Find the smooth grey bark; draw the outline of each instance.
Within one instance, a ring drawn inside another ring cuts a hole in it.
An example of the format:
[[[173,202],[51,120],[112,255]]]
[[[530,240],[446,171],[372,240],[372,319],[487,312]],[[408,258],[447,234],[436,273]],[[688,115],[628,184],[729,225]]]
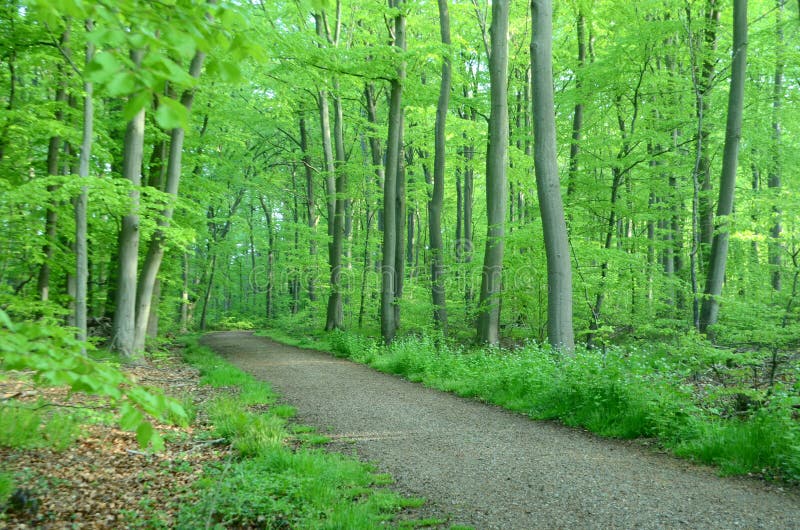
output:
[[[302,153],[302,159],[306,181],[306,210],[307,224],[310,233],[309,238],[309,259],[312,267],[316,264],[317,248],[316,234],[318,221],[318,216],[316,212],[314,185],[314,173],[308,143],[308,136],[305,118],[301,117],[299,121],[300,137],[300,145]],[[316,297],[314,271],[310,270],[308,275],[307,284],[307,290],[309,301],[314,302]]]
[[[115,310],[112,325],[112,337],[111,348],[126,357],[131,357],[138,353],[135,349],[135,321],[138,255],[140,237],[139,226],[139,204],[142,169],[145,120],[145,109],[141,108],[127,124],[124,141],[122,177],[130,181],[132,186],[130,197],[130,210],[122,219],[122,227],[119,235],[118,254],[117,288],[115,295]],[[138,66],[141,62],[143,51],[137,50],[131,53],[132,61]]]
[[[189,252],[184,252],[182,258],[181,279],[182,283],[180,309],[180,328],[181,333],[186,333],[189,327],[190,305],[190,285],[189,256]]]
[[[369,143],[371,157],[375,175],[375,184],[380,195],[376,205],[377,227],[377,231],[382,233],[384,229],[384,213],[382,205],[382,199],[385,179],[382,142],[377,133],[378,129],[377,115],[375,97],[375,88],[374,83],[367,83],[365,86],[365,102],[367,117],[370,124]],[[374,260],[374,268],[376,272],[380,272],[381,260],[377,256]]]
[[[398,175],[402,156],[402,134],[403,120],[402,95],[406,72],[406,62],[402,56],[397,65],[395,76],[391,81],[388,122],[388,132],[384,178],[384,199],[383,203],[384,219],[381,278],[381,304],[380,309],[382,338],[385,344],[391,344],[397,331],[396,294],[398,241],[397,196]],[[405,49],[406,39],[406,22],[404,9],[404,0],[389,0],[389,8],[397,8],[397,13],[394,19],[394,47],[402,53]]]
[[[575,193],[578,168],[578,158],[580,151],[580,146],[583,122],[584,105],[582,101],[583,96],[580,92],[583,85],[582,78],[583,76],[582,69],[585,64],[586,56],[586,20],[583,11],[579,10],[576,21],[578,46],[578,71],[576,74],[576,90],[580,99],[576,102],[573,113],[572,131],[569,158],[569,167],[567,191],[567,195],[568,201]]]
[[[491,50],[489,58],[489,69],[491,89],[490,98],[489,138],[487,147],[486,170],[487,236],[482,274],[477,326],[477,340],[487,344],[499,344],[500,307],[502,284],[502,274],[507,196],[508,139],[509,135],[508,100],[507,78],[508,74],[508,46],[509,0],[495,0],[492,4],[492,17],[490,29]]]
[[[552,65],[552,0],[531,0],[531,10],[534,27],[531,42],[531,54],[533,85],[534,147],[535,169],[547,260],[548,296],[548,339],[553,348],[570,353],[574,348],[571,259],[557,163],[556,136]]]
[[[80,341],[85,341],[88,335],[87,330],[87,296],[89,276],[87,222],[88,188],[85,184],[80,187],[80,192],[76,199],[74,208],[75,222],[75,247],[76,265],[75,282],[76,286],[75,297],[75,325],[78,331],[76,338]],[[93,82],[84,79],[83,86],[84,92],[82,142],[79,160],[78,176],[82,179],[87,179],[89,175],[89,165],[93,141],[94,112],[93,105]],[[87,40],[85,59],[85,65],[89,65],[94,58],[94,45]],[[88,34],[94,29],[92,20],[86,20],[85,27]],[[81,353],[85,354],[85,346],[81,345]]]
[[[162,212],[158,222],[158,228],[151,237],[146,257],[143,263],[137,290],[137,301],[135,325],[134,352],[144,350],[147,333],[148,323],[154,298],[154,291],[158,275],[165,251],[166,237],[164,230],[170,226],[174,211],[174,207],[171,203]],[[166,181],[165,192],[173,197],[177,197],[182,169],[182,157],[185,132],[184,127],[175,127],[170,133],[169,153],[166,174]],[[205,58],[205,53],[197,50],[190,64],[189,74],[196,79],[200,76]],[[194,98],[194,90],[185,90],[181,97],[181,103],[190,113]],[[201,135],[205,131],[206,121]]]
[[[702,70],[697,89],[701,97],[697,98],[696,112],[699,120],[702,124],[700,131],[701,139],[698,143],[700,190],[699,201],[699,223],[701,250],[711,245],[714,231],[714,217],[712,196],[711,158],[707,147],[710,132],[706,126],[708,122],[700,117],[708,114],[709,108],[709,94],[716,71],[716,62],[714,54],[717,48],[717,32],[720,21],[720,11],[718,5],[718,0],[706,0],[703,57]],[[702,261],[707,262],[707,258]]]
[[[429,234],[431,257],[431,289],[435,324],[443,333],[447,332],[447,316],[444,265],[444,248],[441,221],[444,198],[446,151],[446,121],[450,97],[452,70],[449,48],[451,42],[449,13],[447,0],[438,0],[439,21],[442,44],[447,48],[442,58],[441,80],[435,121],[433,189],[428,205],[429,221]]]
[[[334,138],[336,162],[335,177],[335,193],[332,241],[329,248],[330,282],[330,291],[328,300],[325,330],[330,331],[344,328],[344,321],[341,278],[342,274],[345,231],[347,177],[344,167],[346,163],[343,132],[343,112],[340,94],[336,93],[333,100],[334,112]],[[334,88],[338,91],[338,82],[334,79]]]
[[[729,241],[729,218],[733,209],[739,146],[741,135],[747,60],[746,56],[748,35],[747,26],[747,0],[734,0],[732,65],[725,139],[716,222],[704,295],[700,316],[699,329],[704,333],[718,321],[719,301],[724,281]]]
[[[265,296],[265,315],[267,320],[271,320],[274,316],[274,272],[275,250],[275,235],[273,225],[273,213],[271,208],[263,196],[259,196],[259,200],[266,219],[268,239],[267,260],[267,282]]]
[[[782,133],[781,114],[783,97],[784,50],[783,16],[785,0],[776,0],[776,37],[778,49],[774,75],[772,108],[773,152],[772,162],[768,176],[768,188],[772,190],[780,190],[782,183]],[[768,259],[771,271],[771,286],[776,291],[780,291],[782,287],[782,255],[784,250],[780,242],[782,231],[782,210],[777,203],[771,208],[774,219],[770,231],[770,238],[768,248]]]
[[[318,105],[325,174],[327,210],[327,231],[329,239],[329,255],[333,237],[334,227],[336,190],[334,157],[331,137],[330,112],[328,94],[325,89],[318,90]],[[316,31],[319,37],[324,37],[325,33],[323,17],[319,14],[315,14]]]
[[[405,226],[407,209],[406,190],[406,167],[404,153],[404,124],[405,116],[403,112],[400,117],[399,136],[398,140],[399,150],[397,174],[396,180],[395,205],[396,248],[394,270],[394,294],[395,302],[393,306],[395,315],[394,320],[397,328],[400,324],[400,306],[399,302],[402,298],[404,287],[406,261],[405,260]]]

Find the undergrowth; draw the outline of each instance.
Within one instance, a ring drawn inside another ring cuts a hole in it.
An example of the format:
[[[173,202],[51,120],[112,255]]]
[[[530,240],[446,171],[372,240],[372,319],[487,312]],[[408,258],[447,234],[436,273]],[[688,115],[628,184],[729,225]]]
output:
[[[213,434],[226,439],[236,451],[232,457],[207,467],[203,476],[196,484],[194,502],[184,503],[177,522],[177,528],[251,528],[370,529],[387,524],[398,510],[406,506],[419,506],[420,499],[406,499],[382,487],[389,482],[388,477],[375,474],[371,467],[350,458],[301,445],[297,447],[303,437],[293,434],[308,430],[294,426],[289,430],[286,421],[295,411],[286,405],[274,405],[276,397],[267,384],[256,380],[225,361],[210,350],[199,345],[196,337],[186,337],[185,359],[201,371],[201,382],[226,390],[204,407],[213,429]]]
[[[495,348],[470,348],[429,335],[413,336],[398,339],[388,348],[373,339],[355,333],[335,332],[324,337],[333,353],[435,388],[487,401],[538,419],[556,419],[570,426],[581,426],[603,436],[623,438],[653,438],[680,456],[718,466],[722,474],[755,474],[790,482],[800,482],[800,425],[797,411],[800,406],[800,388],[790,373],[778,380],[768,387],[744,384],[741,372],[751,373],[754,361],[689,340],[672,348],[661,345],[646,347],[631,345],[579,351],[571,356],[557,354],[547,345],[530,343],[514,350]],[[269,330],[263,333],[280,340]]]

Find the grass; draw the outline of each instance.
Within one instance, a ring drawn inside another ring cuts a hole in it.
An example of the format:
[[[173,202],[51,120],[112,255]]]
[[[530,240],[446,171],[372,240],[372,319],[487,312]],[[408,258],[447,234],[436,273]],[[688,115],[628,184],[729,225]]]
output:
[[[532,343],[512,351],[498,348],[470,348],[424,335],[399,338],[389,347],[382,346],[376,340],[355,333],[333,332],[318,345],[330,346],[333,353],[441,390],[490,402],[537,419],[556,419],[567,425],[583,427],[603,436],[622,438],[657,438],[661,445],[684,457],[718,466],[722,474],[756,474],[791,482],[800,482],[800,427],[795,409],[800,405],[799,386],[787,384],[756,392],[736,387],[714,391],[693,382],[704,374],[735,366],[728,371],[734,375],[738,359],[697,343],[669,348],[663,345],[610,347],[603,350],[578,350],[574,356],[562,356],[552,351],[549,346]],[[760,395],[747,410],[737,411],[729,397],[745,393]],[[279,340],[281,335],[269,330],[263,333]],[[314,335],[300,332],[305,338]]]
[[[0,445],[12,448],[26,449],[31,448],[50,448],[56,451],[62,451],[71,445],[79,435],[79,421],[73,414],[47,414],[36,408],[42,405],[31,406],[17,402],[11,402],[0,407]]]
[[[324,439],[313,433],[312,429],[294,425],[289,427],[285,421],[296,413],[292,407],[284,405],[269,406],[266,412],[251,412],[249,406],[274,404],[276,396],[265,383],[258,382],[197,343],[197,337],[186,337],[186,360],[200,370],[203,382],[226,391],[207,405],[206,410],[216,436],[227,438],[236,452],[235,456],[208,467],[192,494],[194,499],[183,503],[176,528],[246,528],[371,529],[389,523],[402,507],[421,505],[422,500],[404,498],[382,487],[389,482],[386,476],[375,474],[371,467],[351,458],[302,445],[297,449],[292,442],[307,438]]]

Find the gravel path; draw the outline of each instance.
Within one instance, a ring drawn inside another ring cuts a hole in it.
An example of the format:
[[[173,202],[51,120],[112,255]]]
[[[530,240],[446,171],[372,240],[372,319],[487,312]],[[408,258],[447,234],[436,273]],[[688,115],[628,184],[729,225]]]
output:
[[[315,426],[334,440],[333,448],[376,463],[381,470],[392,474],[400,491],[429,499],[420,516],[447,518],[451,524],[471,525],[478,529],[589,528],[758,528],[777,529],[800,528],[800,493],[746,478],[719,478],[715,472],[628,442],[601,439],[587,433],[548,422],[536,422],[485,404],[430,389],[324,353],[290,347],[244,332],[223,332],[206,335],[202,341],[241,368],[270,383],[286,403],[296,406],[299,422]]]

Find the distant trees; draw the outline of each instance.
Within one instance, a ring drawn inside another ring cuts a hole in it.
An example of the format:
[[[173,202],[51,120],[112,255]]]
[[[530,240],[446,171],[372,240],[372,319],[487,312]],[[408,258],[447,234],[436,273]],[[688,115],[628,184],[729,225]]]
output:
[[[565,3],[553,12],[552,2],[364,2],[258,3],[187,0],[166,11],[162,4],[128,0],[109,4],[16,1],[0,9],[0,306],[17,318],[42,318],[78,327],[81,338],[113,315],[113,344],[127,356],[139,353],[159,321],[163,331],[307,319],[330,331],[360,327],[390,343],[403,331],[431,331],[492,344],[535,339],[569,352],[576,342],[594,346],[622,335],[684,334],[696,327],[722,341],[752,336],[756,317],[774,334],[790,333],[798,318],[800,236],[796,176],[800,115],[797,79],[798,18],[786,0],[644,4],[606,1]],[[735,18],[737,32],[724,31]]]

